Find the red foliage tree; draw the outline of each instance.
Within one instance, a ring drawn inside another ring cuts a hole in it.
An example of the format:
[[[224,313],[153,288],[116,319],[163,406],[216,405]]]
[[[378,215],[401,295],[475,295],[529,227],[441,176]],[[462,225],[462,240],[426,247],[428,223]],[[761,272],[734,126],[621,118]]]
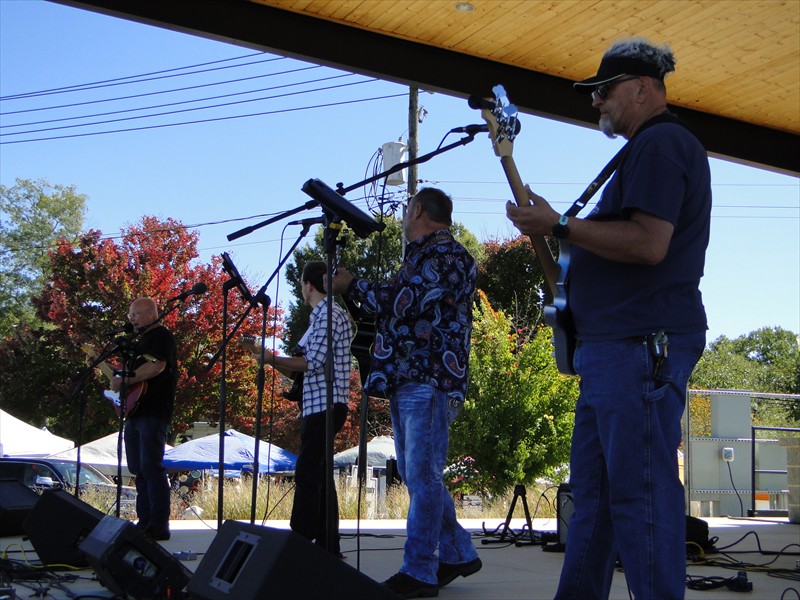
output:
[[[222,339],[223,285],[228,280],[216,256],[209,265],[197,262],[197,233],[189,231],[174,219],[159,220],[154,217],[144,217],[141,223],[124,230],[120,241],[102,238],[99,231],[91,231],[81,236],[76,244],[61,242],[51,256],[53,275],[36,303],[38,316],[55,327],[47,335],[58,340],[61,355],[79,371],[83,361],[81,346],[85,343],[101,344],[107,340],[103,333],[114,329],[123,321],[131,301],[143,295],[155,299],[164,315],[163,322],[176,336],[180,373],[173,426],[173,433],[185,431],[194,421],[219,421],[220,360],[208,371],[209,358],[218,350]],[[226,424],[251,434],[255,428],[256,379],[257,367],[240,344],[230,343],[226,350]],[[106,429],[117,421],[111,407],[95,393],[88,404],[85,421],[91,424],[86,430]],[[240,335],[261,335],[262,311],[251,309],[238,330]],[[229,329],[250,308],[235,292],[229,295],[228,310]],[[167,301],[199,281],[206,283],[209,292],[176,304]],[[273,371],[267,370],[263,402],[268,406],[282,390],[282,385],[272,386]],[[266,336],[280,335],[280,311],[270,307],[266,329]],[[70,382],[54,382],[50,405],[55,410],[57,400],[68,394]],[[75,433],[77,412],[73,411],[62,423],[62,431]]]

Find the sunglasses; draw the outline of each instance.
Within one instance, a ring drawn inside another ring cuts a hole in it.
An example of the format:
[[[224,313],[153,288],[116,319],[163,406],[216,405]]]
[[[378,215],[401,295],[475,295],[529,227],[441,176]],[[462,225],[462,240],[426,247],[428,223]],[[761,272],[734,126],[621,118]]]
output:
[[[628,76],[604,84],[598,85],[592,92],[592,97],[596,99],[597,98],[604,100],[608,97],[613,87],[620,83],[636,79],[639,79],[639,76]]]

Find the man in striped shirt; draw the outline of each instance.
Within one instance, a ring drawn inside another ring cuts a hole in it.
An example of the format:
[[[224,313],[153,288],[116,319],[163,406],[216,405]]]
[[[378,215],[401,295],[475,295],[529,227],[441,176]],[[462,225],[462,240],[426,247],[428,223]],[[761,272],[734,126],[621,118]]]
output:
[[[290,525],[292,530],[335,554],[340,555],[338,528],[338,504],[334,480],[325,478],[326,430],[326,395],[325,366],[327,350],[327,325],[328,305],[324,285],[327,268],[324,262],[315,261],[305,264],[301,278],[302,300],[312,308],[307,330],[298,344],[302,356],[278,356],[265,349],[265,362],[287,376],[292,376],[299,372],[304,373],[302,408],[301,443],[295,474],[295,493]],[[352,324],[347,312],[334,302],[332,312],[333,391],[334,435],[340,431],[347,419],[351,360],[350,347],[353,336]],[[326,513],[333,523],[334,539],[327,542]],[[326,509],[326,499],[329,495],[330,501]],[[329,486],[330,494],[325,489]]]

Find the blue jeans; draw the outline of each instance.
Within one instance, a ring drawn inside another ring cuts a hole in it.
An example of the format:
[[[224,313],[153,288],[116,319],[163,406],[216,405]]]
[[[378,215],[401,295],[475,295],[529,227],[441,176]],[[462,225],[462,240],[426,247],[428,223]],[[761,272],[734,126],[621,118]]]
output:
[[[644,339],[578,343],[574,365],[581,378],[572,443],[570,481],[574,503],[574,512],[569,522],[565,558],[556,600],[583,600],[608,599],[617,552],[631,590],[636,600],[673,600],[685,598],[685,500],[677,466],[677,451],[681,438],[681,424],[688,378],[704,348],[705,334],[669,334],[668,357],[660,367],[658,379],[654,379],[654,361]]]
[[[399,472],[408,489],[410,503],[407,524],[407,539],[404,549],[404,563],[400,571],[420,581],[437,584],[438,562],[456,564],[470,561],[478,557],[470,535],[457,521],[452,497],[444,485],[442,477],[447,455],[449,439],[449,426],[456,413],[448,410],[446,395],[429,385],[414,383],[405,383],[391,395],[390,407]]]
[[[170,487],[163,461],[168,424],[157,418],[132,416],[128,419],[125,427],[124,436],[128,468],[135,477],[135,483],[137,492],[136,507],[139,524],[144,527],[165,530],[169,530],[170,502]]]

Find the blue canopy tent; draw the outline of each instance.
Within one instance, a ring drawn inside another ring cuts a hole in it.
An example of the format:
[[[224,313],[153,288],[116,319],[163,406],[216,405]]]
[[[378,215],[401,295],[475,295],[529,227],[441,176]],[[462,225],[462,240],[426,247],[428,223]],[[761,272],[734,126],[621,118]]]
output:
[[[219,469],[219,434],[213,434],[190,441],[166,451],[164,457],[164,465],[168,471]],[[249,466],[251,471],[254,460],[255,438],[230,429],[225,432],[224,447],[224,469],[239,470]],[[268,473],[294,471],[298,456],[277,446],[261,441],[259,447],[259,473]]]

